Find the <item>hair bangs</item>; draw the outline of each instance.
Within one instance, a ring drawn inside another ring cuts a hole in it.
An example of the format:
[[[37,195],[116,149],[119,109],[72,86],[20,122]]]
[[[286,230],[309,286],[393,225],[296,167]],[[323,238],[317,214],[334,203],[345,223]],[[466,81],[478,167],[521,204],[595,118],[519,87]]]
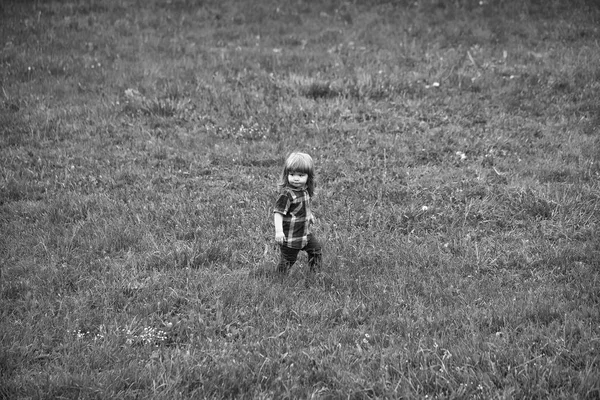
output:
[[[291,155],[288,159],[286,164],[286,168],[288,172],[295,172],[311,174],[314,170],[314,164],[312,159],[309,155],[298,153],[296,153]]]

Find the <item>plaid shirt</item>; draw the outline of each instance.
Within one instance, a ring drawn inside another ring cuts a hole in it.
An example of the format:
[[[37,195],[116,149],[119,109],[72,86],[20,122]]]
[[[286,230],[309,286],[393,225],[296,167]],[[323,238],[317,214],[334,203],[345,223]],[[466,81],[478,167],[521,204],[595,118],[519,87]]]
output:
[[[305,190],[294,190],[286,186],[280,194],[275,204],[274,213],[280,213],[283,217],[283,231],[285,236],[284,245],[291,248],[300,249],[304,248],[308,242],[309,228],[310,223],[309,218],[311,214],[310,207],[310,194]]]

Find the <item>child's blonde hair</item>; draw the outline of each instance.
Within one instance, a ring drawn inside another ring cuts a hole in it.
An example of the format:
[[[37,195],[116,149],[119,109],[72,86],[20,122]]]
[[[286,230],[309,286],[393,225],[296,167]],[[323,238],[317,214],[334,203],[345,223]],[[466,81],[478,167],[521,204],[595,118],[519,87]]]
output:
[[[300,152],[293,152],[286,159],[282,173],[280,187],[283,188],[289,186],[288,176],[290,172],[306,173],[308,176],[306,188],[310,196],[313,196],[316,185],[316,181],[314,161],[310,155]]]

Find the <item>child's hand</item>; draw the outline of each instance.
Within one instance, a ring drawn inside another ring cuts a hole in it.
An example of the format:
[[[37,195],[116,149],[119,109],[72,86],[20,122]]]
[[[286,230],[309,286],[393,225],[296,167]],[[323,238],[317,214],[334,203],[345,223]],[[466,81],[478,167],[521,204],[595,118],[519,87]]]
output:
[[[277,244],[282,245],[284,241],[285,237],[284,233],[282,232],[276,232],[275,236],[275,240]]]

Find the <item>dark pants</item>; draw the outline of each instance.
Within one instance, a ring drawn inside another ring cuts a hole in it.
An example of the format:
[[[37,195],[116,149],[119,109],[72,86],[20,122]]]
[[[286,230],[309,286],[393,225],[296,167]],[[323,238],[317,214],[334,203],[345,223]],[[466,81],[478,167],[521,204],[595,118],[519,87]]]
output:
[[[279,263],[277,267],[278,272],[287,273],[296,261],[300,250],[306,251],[308,255],[308,260],[311,273],[312,272],[316,272],[321,269],[322,259],[322,252],[321,245],[317,239],[310,233],[308,236],[308,241],[305,247],[301,249],[290,248],[282,245],[280,246],[281,254]]]

